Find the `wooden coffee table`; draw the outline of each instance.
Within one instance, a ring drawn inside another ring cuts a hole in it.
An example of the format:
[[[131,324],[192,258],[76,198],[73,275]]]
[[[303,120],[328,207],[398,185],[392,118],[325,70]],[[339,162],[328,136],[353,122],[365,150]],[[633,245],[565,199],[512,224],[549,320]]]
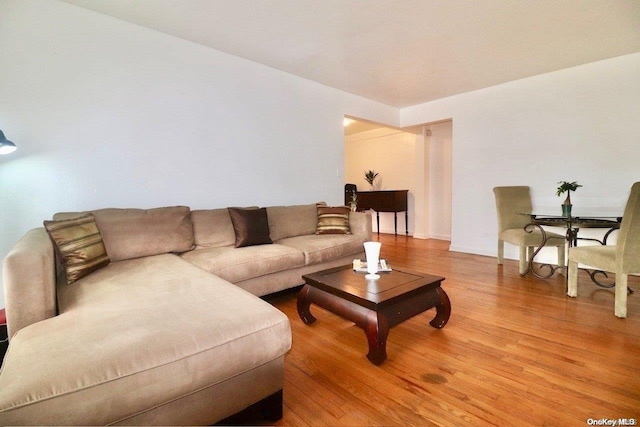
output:
[[[352,266],[348,265],[302,276],[306,283],[298,294],[297,309],[300,317],[306,325],[317,321],[310,311],[310,305],[315,304],[353,322],[365,331],[369,346],[368,359],[377,366],[386,360],[386,344],[389,328],[431,308],[436,308],[436,315],[430,323],[432,327],[440,329],[445,326],[450,316],[451,308],[449,298],[441,287],[442,277],[412,271],[395,269],[391,272],[379,272],[380,278],[373,280],[366,279],[365,274],[353,272]]]

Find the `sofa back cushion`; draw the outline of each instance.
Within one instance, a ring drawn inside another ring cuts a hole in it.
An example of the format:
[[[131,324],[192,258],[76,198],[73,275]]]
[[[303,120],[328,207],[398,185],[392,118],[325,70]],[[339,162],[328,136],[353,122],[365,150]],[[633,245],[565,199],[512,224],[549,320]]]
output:
[[[305,205],[279,206],[267,207],[267,213],[271,240],[276,241],[285,238],[303,235],[314,234],[316,231],[318,221],[316,203]]]
[[[198,210],[191,211],[191,220],[193,224],[194,234],[194,241],[197,248],[202,248],[232,246],[235,244],[235,235],[233,225],[227,208],[220,209]]]
[[[185,206],[176,206],[151,209],[124,209],[110,208],[91,211],[94,216],[108,255],[111,261],[116,261],[174,252],[179,253],[191,250],[194,244],[194,235],[193,228],[190,218],[190,208]],[[81,213],[58,213],[54,215],[54,220],[60,220],[73,218],[84,215],[89,212]]]

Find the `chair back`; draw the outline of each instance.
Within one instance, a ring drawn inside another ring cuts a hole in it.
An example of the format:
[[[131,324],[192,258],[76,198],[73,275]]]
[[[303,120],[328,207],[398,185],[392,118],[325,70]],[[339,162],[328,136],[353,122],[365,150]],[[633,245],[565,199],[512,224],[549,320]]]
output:
[[[633,184],[625,209],[617,241],[616,256],[616,262],[620,270],[624,273],[640,273],[640,181]]]
[[[349,206],[350,200],[351,202],[352,194],[357,191],[357,186],[354,184],[347,183],[344,188],[345,192],[344,197],[344,202],[345,206]]]
[[[493,188],[495,199],[498,218],[498,232],[500,233],[506,230],[511,229],[522,228],[531,222],[531,218],[527,215],[532,213],[532,203],[530,193],[530,188],[527,186],[503,186]]]

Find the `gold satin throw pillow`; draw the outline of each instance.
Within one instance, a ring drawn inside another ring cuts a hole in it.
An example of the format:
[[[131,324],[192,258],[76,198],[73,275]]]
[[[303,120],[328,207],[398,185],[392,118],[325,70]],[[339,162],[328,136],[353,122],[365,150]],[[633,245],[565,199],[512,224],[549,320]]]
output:
[[[108,256],[100,233],[92,213],[78,218],[56,221],[44,221],[44,226],[53,242],[64,269],[67,282],[69,284],[109,264],[110,260]]]
[[[316,234],[350,234],[349,217],[350,208],[345,206],[333,207],[318,204],[317,207],[318,221]]]

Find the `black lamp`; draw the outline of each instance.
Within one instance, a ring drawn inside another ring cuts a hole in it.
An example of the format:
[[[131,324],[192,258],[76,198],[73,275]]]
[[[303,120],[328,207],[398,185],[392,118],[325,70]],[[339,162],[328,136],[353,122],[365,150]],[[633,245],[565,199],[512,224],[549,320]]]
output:
[[[0,129],[0,155],[8,154],[13,152],[17,149],[16,145],[12,142],[6,139],[6,138],[4,134]]]

